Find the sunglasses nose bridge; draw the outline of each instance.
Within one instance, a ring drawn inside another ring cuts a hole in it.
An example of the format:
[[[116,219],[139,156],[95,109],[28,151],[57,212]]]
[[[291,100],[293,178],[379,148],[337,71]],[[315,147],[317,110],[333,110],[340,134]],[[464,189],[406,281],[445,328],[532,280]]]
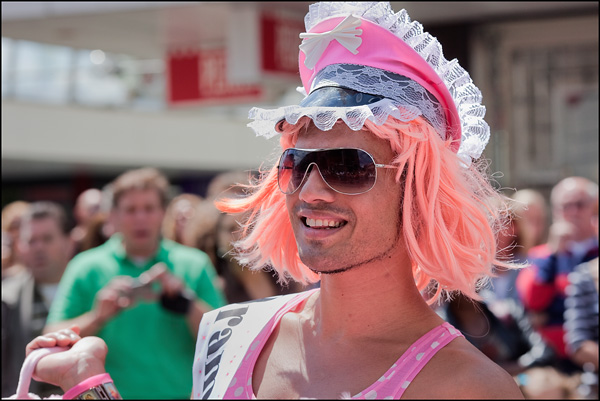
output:
[[[332,186],[324,176],[320,168],[316,162],[311,162],[307,167],[301,186],[304,186],[310,177],[310,173],[309,170],[312,165],[314,165],[319,174],[320,178],[327,188],[335,192],[343,194],[347,194],[345,193],[340,191]]]
[[[310,178],[312,172],[312,170],[313,172],[315,167],[318,172],[318,174],[322,181],[328,186],[330,186],[329,185],[323,176],[319,167],[316,161],[311,161],[306,168],[302,182],[300,186],[298,187],[301,187],[305,185]],[[313,167],[314,165],[314,168],[310,168]]]

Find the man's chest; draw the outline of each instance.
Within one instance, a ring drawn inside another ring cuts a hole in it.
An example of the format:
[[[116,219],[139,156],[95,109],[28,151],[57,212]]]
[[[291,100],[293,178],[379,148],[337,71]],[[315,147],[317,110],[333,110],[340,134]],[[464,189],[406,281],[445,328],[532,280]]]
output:
[[[308,341],[286,336],[276,332],[267,342],[261,352],[254,367],[252,378],[253,391],[257,398],[283,399],[288,398],[307,398],[330,399],[348,398],[367,391],[393,375],[394,365],[407,347],[396,346],[360,345],[353,346],[342,344],[321,347]]]

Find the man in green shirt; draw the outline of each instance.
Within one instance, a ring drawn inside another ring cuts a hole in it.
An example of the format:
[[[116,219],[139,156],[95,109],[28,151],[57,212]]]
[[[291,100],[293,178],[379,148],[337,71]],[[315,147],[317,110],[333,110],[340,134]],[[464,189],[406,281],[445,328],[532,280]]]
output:
[[[78,254],[69,264],[61,280],[56,298],[50,309],[45,333],[75,326],[80,327],[81,337],[93,335],[103,338],[110,350],[106,358],[106,366],[124,398],[190,398],[192,383],[192,365],[198,326],[203,314],[226,303],[223,293],[216,285],[216,272],[207,255],[197,249],[186,247],[161,237],[160,233],[167,202],[168,180],[155,169],[146,168],[125,172],[113,182],[113,200],[111,218],[117,233],[101,246]]]

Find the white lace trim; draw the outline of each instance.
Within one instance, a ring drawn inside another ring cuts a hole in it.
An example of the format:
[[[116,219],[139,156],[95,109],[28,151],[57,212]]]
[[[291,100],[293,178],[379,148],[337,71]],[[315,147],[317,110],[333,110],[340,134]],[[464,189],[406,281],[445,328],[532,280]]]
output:
[[[471,164],[471,159],[479,158],[489,140],[490,128],[483,118],[485,114],[485,108],[481,103],[482,98],[480,90],[474,85],[468,72],[458,64],[456,59],[449,61],[444,58],[441,44],[432,36],[423,30],[423,26],[417,21],[412,21],[405,9],[397,13],[393,12],[389,2],[322,2],[310,5],[309,11],[305,17],[305,25],[307,33],[318,23],[329,18],[346,16],[350,14],[364,18],[389,30],[414,49],[431,66],[444,82],[454,100],[460,118],[462,135],[460,147],[458,153],[467,165]],[[251,128],[258,127],[257,135],[264,135],[265,127],[257,122],[248,124]],[[266,114],[257,112],[253,109],[250,113],[250,118],[260,117]],[[278,121],[274,121],[272,128],[274,133],[268,134],[272,137],[275,133],[274,124]],[[341,111],[345,115],[351,112]],[[306,115],[313,115],[312,111]],[[289,121],[286,113],[285,119]]]
[[[410,106],[398,108],[391,99],[386,98],[371,104],[352,107],[306,107],[298,105],[287,106],[272,110],[257,108],[252,108],[249,112],[249,118],[254,119],[248,126],[253,129],[258,136],[265,136],[268,140],[279,133],[273,128],[278,122],[284,119],[289,123],[295,125],[301,117],[306,116],[310,117],[318,128],[323,131],[330,130],[338,119],[342,119],[350,129],[357,131],[361,129],[368,118],[378,125],[383,125],[390,115],[404,122],[408,122],[423,114],[419,108]]]
[[[444,139],[446,135],[446,120],[441,106],[429,92],[417,82],[403,76],[380,69],[368,66],[361,66],[346,64],[335,64],[326,67],[317,74],[310,91],[327,86],[343,86],[360,92],[381,95],[393,100],[396,106],[402,108],[416,108],[422,112],[417,115],[423,115]]]

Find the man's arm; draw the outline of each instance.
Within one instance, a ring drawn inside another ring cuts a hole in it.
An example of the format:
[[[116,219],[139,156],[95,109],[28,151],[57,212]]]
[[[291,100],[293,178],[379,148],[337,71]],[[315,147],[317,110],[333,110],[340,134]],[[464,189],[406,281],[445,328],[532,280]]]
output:
[[[39,360],[34,371],[36,380],[46,382],[60,387],[66,391],[90,377],[107,372],[104,367],[105,359],[108,349],[104,341],[97,337],[81,338],[78,326],[56,332],[48,333],[43,336],[38,336],[26,346],[26,355],[40,348],[56,347],[70,347],[69,350],[48,355]]]
[[[582,366],[587,363],[591,363],[595,367],[595,371],[598,372],[599,352],[599,344],[592,340],[584,340],[580,345],[578,349],[573,353],[571,357],[574,362],[580,366]]]
[[[97,293],[94,302],[94,309],[75,318],[49,323],[43,329],[44,334],[69,328],[74,325],[79,326],[81,337],[96,335],[104,325],[122,310],[132,305],[133,301],[127,295],[132,285],[133,281],[131,277],[125,276],[117,276],[111,280],[108,284]]]
[[[598,293],[594,278],[589,272],[599,269],[597,259],[580,266],[568,276],[569,284],[566,289],[567,297],[565,301],[566,310],[564,314],[565,322],[565,339],[568,353],[573,362],[582,367],[585,363],[590,363],[598,370],[599,347],[597,339],[598,325],[598,305],[597,301]]]
[[[180,278],[176,276],[163,264],[159,263],[143,274],[142,282],[158,280],[162,286],[163,297],[174,299],[181,298],[182,294],[189,302],[189,308],[186,312],[186,320],[191,333],[195,338],[198,333],[198,328],[204,313],[209,312],[215,308],[206,301],[199,298],[197,293],[186,288],[185,284]],[[207,300],[217,304],[216,306],[221,306],[225,304],[223,297],[211,283],[202,282],[200,292],[207,297]],[[174,308],[177,309],[177,304]]]
[[[208,304],[201,300],[196,300],[191,302],[190,309],[186,316],[186,320],[188,324],[190,331],[195,339],[197,337],[199,326],[203,315],[213,309]]]
[[[52,332],[56,332],[70,327],[75,325],[81,328],[80,335],[83,337],[92,336],[98,333],[104,324],[104,322],[100,322],[95,311],[93,310],[75,318],[54,323],[50,323],[45,326],[43,330],[43,334],[47,334]]]
[[[196,298],[187,317],[187,321],[194,338],[197,337],[199,325],[202,318],[203,314],[208,312],[216,308],[226,305],[227,301],[223,293],[216,283],[216,272],[213,267],[208,258],[205,259],[209,262],[204,268],[204,272],[202,276],[196,284]]]

